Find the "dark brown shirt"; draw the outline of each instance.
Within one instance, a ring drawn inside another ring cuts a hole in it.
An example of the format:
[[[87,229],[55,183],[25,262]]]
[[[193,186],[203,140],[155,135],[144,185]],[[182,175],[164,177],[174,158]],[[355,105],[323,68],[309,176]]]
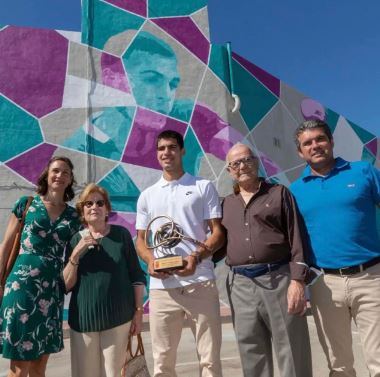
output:
[[[246,205],[240,194],[232,194],[226,197],[223,202],[223,218],[222,223],[227,232],[227,254],[226,263],[231,266],[261,263],[271,263],[285,260],[289,260],[291,279],[304,280],[306,267],[295,262],[304,262],[304,249],[306,244],[305,233],[300,231],[300,217],[293,197],[287,188],[281,185],[262,182],[259,190]]]

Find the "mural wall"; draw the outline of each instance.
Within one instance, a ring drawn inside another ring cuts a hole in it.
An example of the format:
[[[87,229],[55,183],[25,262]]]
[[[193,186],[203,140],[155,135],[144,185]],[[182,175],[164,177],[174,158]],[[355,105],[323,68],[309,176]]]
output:
[[[111,222],[125,225],[134,236],[136,201],[141,191],[158,180],[161,174],[155,155],[155,137],[164,129],[175,129],[185,136],[185,169],[192,174],[203,176],[214,181],[222,197],[231,191],[231,183],[225,170],[224,158],[229,147],[238,141],[251,145],[260,158],[261,175],[287,185],[300,175],[303,165],[294,147],[293,132],[301,121],[312,118],[325,119],[333,130],[335,141],[335,153],[349,160],[365,159],[380,168],[380,144],[378,138],[332,110],[309,98],[235,53],[230,61],[226,47],[209,43],[207,0],[83,0],[82,5],[82,33],[5,26],[0,29],[0,189],[0,230],[3,234],[12,204],[22,195],[32,193],[38,176],[52,155],[66,155],[74,161],[78,192],[89,182],[97,182],[110,192],[113,208]],[[231,83],[241,100],[240,111],[232,113]]]

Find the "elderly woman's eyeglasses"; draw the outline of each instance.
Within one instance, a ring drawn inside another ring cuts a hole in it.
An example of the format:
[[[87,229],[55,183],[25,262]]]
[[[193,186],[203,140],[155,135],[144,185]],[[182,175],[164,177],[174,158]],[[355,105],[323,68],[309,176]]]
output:
[[[105,205],[105,201],[103,200],[91,201],[89,200],[84,202],[84,206],[87,208],[89,208],[93,207],[94,203],[97,207],[103,207]]]
[[[241,164],[247,165],[249,167],[253,166],[255,162],[256,158],[257,157],[251,156],[250,156],[237,160],[233,161],[228,164],[228,167],[234,170],[238,170],[240,168]]]

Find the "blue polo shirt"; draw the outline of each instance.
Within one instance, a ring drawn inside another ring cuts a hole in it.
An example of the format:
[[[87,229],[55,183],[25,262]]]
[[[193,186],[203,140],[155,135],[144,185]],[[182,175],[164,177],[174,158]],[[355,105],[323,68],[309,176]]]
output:
[[[336,165],[326,177],[312,175],[311,168],[307,166],[298,180],[291,184],[290,189],[295,197],[307,228],[312,253],[310,262],[318,267],[331,268],[339,268],[361,264],[374,258],[380,256],[380,243],[376,225],[376,206],[380,201],[380,172],[367,162],[362,161],[354,162],[348,162],[340,158],[335,158]]]

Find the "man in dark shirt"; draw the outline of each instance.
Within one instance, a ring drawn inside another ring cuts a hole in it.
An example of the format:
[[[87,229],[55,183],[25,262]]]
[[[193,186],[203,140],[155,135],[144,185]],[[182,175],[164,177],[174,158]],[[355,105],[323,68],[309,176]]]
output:
[[[273,367],[272,342],[282,377],[307,377],[312,376],[310,345],[306,319],[303,315],[306,309],[306,302],[304,292],[304,281],[306,270],[303,253],[304,247],[304,235],[300,231],[299,215],[293,198],[289,191],[281,185],[267,183],[258,177],[258,160],[247,146],[236,143],[227,154],[227,170],[235,182],[234,193],[226,197],[223,203],[223,224],[227,232],[227,256],[226,263],[231,267],[227,282],[227,290],[233,315],[234,327],[238,343],[244,376],[273,377]]]

